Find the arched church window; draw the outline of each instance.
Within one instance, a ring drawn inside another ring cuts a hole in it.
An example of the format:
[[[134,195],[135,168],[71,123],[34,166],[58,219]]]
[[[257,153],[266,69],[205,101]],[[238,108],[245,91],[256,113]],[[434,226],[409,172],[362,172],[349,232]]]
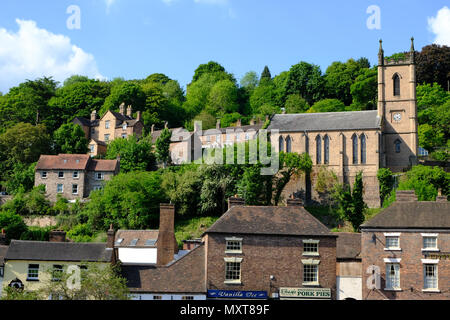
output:
[[[288,153],[292,152],[292,139],[289,135],[286,139],[286,152]]]
[[[400,78],[398,74],[395,74],[393,78],[394,94],[394,96],[399,96],[400,94]]]
[[[283,152],[284,150],[284,139],[281,135],[279,138],[279,152]]]
[[[362,134],[360,138],[361,148],[361,162],[362,164],[366,164],[366,138],[364,134]]]
[[[395,147],[395,151],[396,153],[400,153],[401,151],[401,141],[397,139],[394,143]]]
[[[316,164],[321,164],[322,160],[322,151],[321,149],[322,147],[321,138],[319,134],[316,138]]]
[[[329,162],[329,138],[327,134],[324,138],[324,164],[328,164]]]
[[[352,162],[353,164],[357,164],[358,162],[358,137],[355,133],[352,137]]]
[[[309,138],[306,134],[305,137],[305,153],[309,154]]]

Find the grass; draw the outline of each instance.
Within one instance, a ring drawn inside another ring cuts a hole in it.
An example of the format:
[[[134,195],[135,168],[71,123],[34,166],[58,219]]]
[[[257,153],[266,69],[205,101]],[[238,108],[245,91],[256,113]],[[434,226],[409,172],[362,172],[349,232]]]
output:
[[[188,240],[198,238],[215,222],[220,218],[218,217],[206,216],[204,217],[199,217],[180,219],[176,219],[175,224],[175,236],[177,240],[178,245],[182,248],[183,240]]]

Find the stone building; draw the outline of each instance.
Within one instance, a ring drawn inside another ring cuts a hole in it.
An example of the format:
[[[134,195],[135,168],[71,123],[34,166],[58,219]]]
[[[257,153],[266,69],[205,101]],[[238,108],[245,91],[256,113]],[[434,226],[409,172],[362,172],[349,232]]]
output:
[[[89,153],[91,156],[95,156],[106,153],[106,149],[104,145],[113,140],[119,138],[127,138],[132,135],[134,135],[138,138],[142,136],[144,126],[141,117],[141,112],[138,110],[136,118],[133,118],[132,106],[128,106],[125,112],[125,105],[123,102],[119,108],[119,112],[116,112],[109,110],[99,119],[95,110],[91,114],[90,119],[78,117],[73,120],[73,123],[80,125],[85,133],[85,137],[90,143],[89,147],[90,149]]]
[[[119,173],[119,160],[98,160],[92,159],[89,155],[69,154],[61,154],[57,155],[41,155],[35,170],[35,186],[44,185],[49,200],[53,202],[57,200],[57,194],[68,200],[73,200],[87,198],[91,191],[101,189],[105,181],[109,180],[115,175]]]
[[[372,300],[427,300],[450,299],[450,204],[445,196],[441,196],[434,202],[428,202],[418,201],[414,191],[397,191],[397,201],[361,226],[362,290],[362,298]]]
[[[376,175],[379,168],[389,168],[394,172],[401,172],[416,164],[418,149],[416,91],[416,67],[414,46],[412,38],[410,52],[405,53],[405,58],[400,60],[390,60],[386,59],[380,42],[378,70],[378,110],[347,112],[292,114],[278,114],[273,116],[268,130],[278,130],[280,133],[271,135],[271,143],[276,150],[288,152],[309,153],[312,159],[314,166],[312,174],[293,181],[285,188],[285,195],[296,193],[304,193],[307,201],[321,201],[321,195],[316,192],[314,187],[316,182],[318,170],[322,165],[335,172],[340,182],[352,184],[357,173],[362,170],[365,189],[365,201],[371,207],[379,207],[380,203],[379,194],[379,186]]]

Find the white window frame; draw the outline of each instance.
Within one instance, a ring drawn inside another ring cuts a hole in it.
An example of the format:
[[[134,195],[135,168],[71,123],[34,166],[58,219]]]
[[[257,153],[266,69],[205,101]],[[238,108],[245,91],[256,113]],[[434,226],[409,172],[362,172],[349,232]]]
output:
[[[438,267],[438,264],[439,260],[437,259],[422,259],[423,267],[423,287],[422,291],[425,292],[440,292],[439,287]],[[428,265],[433,265],[435,269],[436,279],[436,287],[434,288],[427,288],[425,287],[426,283],[426,266],[430,266]]]
[[[64,179],[65,175],[64,171],[58,171],[58,178],[60,179]],[[59,175],[62,173],[62,176]]]
[[[102,172],[95,172],[95,180],[100,181],[104,181],[104,173]],[[100,174],[100,179],[98,175]]]
[[[52,281],[56,282],[61,281],[62,275],[64,271],[64,266],[62,265],[53,265],[52,268]],[[59,272],[57,271],[61,272],[59,278],[55,277],[55,272]],[[57,267],[62,267],[60,268],[55,268]]]
[[[89,145],[89,146],[91,154],[92,153],[96,152],[95,151],[95,146],[96,145],[93,144]]]
[[[225,238],[225,253],[230,254],[242,254],[242,238],[232,237],[228,237],[230,238]],[[228,249],[228,246],[229,242],[235,242],[240,244],[240,249]]]
[[[74,195],[78,195],[79,191],[79,187],[78,184],[72,184],[72,194]],[[74,188],[76,185],[76,192],[74,192]]]
[[[39,271],[40,267],[39,264],[32,263],[34,264],[28,264],[27,277],[27,281],[39,281]],[[33,275],[31,276],[29,275],[31,275],[30,271],[33,271]],[[32,269],[31,266],[37,266],[37,268],[33,267]],[[37,273],[34,275],[35,271]]]
[[[385,239],[385,246],[384,250],[387,251],[401,251],[400,239],[401,233],[384,233]],[[397,238],[398,244],[398,246],[396,247],[389,247],[388,244],[388,238]]]
[[[224,269],[225,275],[225,279],[224,284],[241,284],[242,274],[242,258],[232,257],[226,257],[225,259],[224,257],[225,265],[225,271]],[[227,263],[238,263],[239,265],[239,278],[237,279],[227,279]]]
[[[109,142],[110,140],[110,134],[104,134],[104,140],[105,142]]]
[[[305,239],[304,241],[303,239],[303,251],[302,255],[305,256],[319,256],[319,244],[320,240],[309,239]],[[306,245],[311,244],[316,244],[317,246],[317,250],[316,252],[310,251],[305,251],[305,243]]]
[[[64,193],[64,185],[62,184],[57,184],[57,190],[56,188],[57,194],[61,194]],[[61,191],[58,191],[59,186],[61,186]]]
[[[436,233],[422,233],[422,251],[435,252],[441,251],[440,250],[438,244],[438,234]],[[426,247],[425,244],[425,239],[428,238],[434,238],[436,243],[435,247]]]
[[[110,129],[110,120],[106,120],[105,123],[105,129]]]
[[[48,177],[48,172],[46,171],[42,171],[41,174],[41,178],[43,179],[47,179]]]
[[[79,175],[80,177],[79,172],[80,171],[74,171],[72,176],[74,180],[75,179],[79,179]]]
[[[400,264],[400,260],[402,259],[395,259],[387,258],[388,259],[385,259],[386,266],[385,264],[386,278],[385,289],[383,290],[390,291],[401,291],[401,283]],[[398,286],[389,286],[392,282],[392,280],[389,280],[391,276],[389,274],[391,266],[394,266],[394,272],[397,274],[393,275],[399,279],[394,279],[397,283],[398,281]]]
[[[303,259],[301,261],[303,265],[302,284],[304,286],[318,286],[319,284],[319,268],[320,260],[308,259]],[[305,281],[305,266],[312,267],[310,266],[315,266],[316,272],[316,281]]]

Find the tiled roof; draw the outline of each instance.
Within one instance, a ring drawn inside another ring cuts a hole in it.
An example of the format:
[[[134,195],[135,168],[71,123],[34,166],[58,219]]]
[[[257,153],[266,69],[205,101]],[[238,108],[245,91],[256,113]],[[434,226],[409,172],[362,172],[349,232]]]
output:
[[[24,241],[20,240],[12,240],[4,260],[25,260],[48,261],[74,261],[97,262],[110,262],[112,257],[112,250],[106,248],[106,243],[83,243],[61,242]]]
[[[121,267],[122,271],[122,275],[127,281],[127,286],[132,293],[206,293],[206,289],[205,285],[206,281],[205,264],[205,249],[204,245],[200,245],[181,258],[165,266],[150,265],[146,266],[138,265],[134,266],[130,265],[124,265]]]
[[[293,132],[316,131],[345,130],[379,129],[380,129],[380,119],[376,110],[372,110],[370,111],[331,112],[317,113],[285,114],[278,114],[274,115],[268,128],[268,130],[277,129],[281,132]]]
[[[407,201],[403,202],[397,201],[390,206],[362,225],[361,228],[381,228],[394,229],[405,228],[446,229],[450,229],[450,202],[420,201]]]
[[[103,141],[100,141],[96,139],[91,139],[90,144],[92,141],[99,145],[106,146],[107,146],[107,143]]]
[[[86,154],[61,154],[59,155],[41,155],[36,167],[37,170],[50,170],[54,169],[71,170],[85,170],[89,161],[90,156]]]
[[[336,253],[337,259],[360,259],[361,245],[361,233],[353,233],[339,232],[335,234],[338,235],[336,246],[337,246],[337,251]]]
[[[337,236],[330,232],[329,229],[302,207],[298,206],[288,206],[284,207],[270,206],[235,206],[230,209],[209,228],[205,233],[222,233],[245,234],[259,234],[282,235],[307,235],[330,236]]]
[[[117,230],[115,238],[115,247],[156,247],[156,242],[158,238],[159,230]],[[119,244],[118,239],[123,239]],[[133,240],[138,240],[134,243]]]
[[[91,159],[88,165],[88,170],[90,171],[115,172],[119,164],[119,160],[103,160]]]

